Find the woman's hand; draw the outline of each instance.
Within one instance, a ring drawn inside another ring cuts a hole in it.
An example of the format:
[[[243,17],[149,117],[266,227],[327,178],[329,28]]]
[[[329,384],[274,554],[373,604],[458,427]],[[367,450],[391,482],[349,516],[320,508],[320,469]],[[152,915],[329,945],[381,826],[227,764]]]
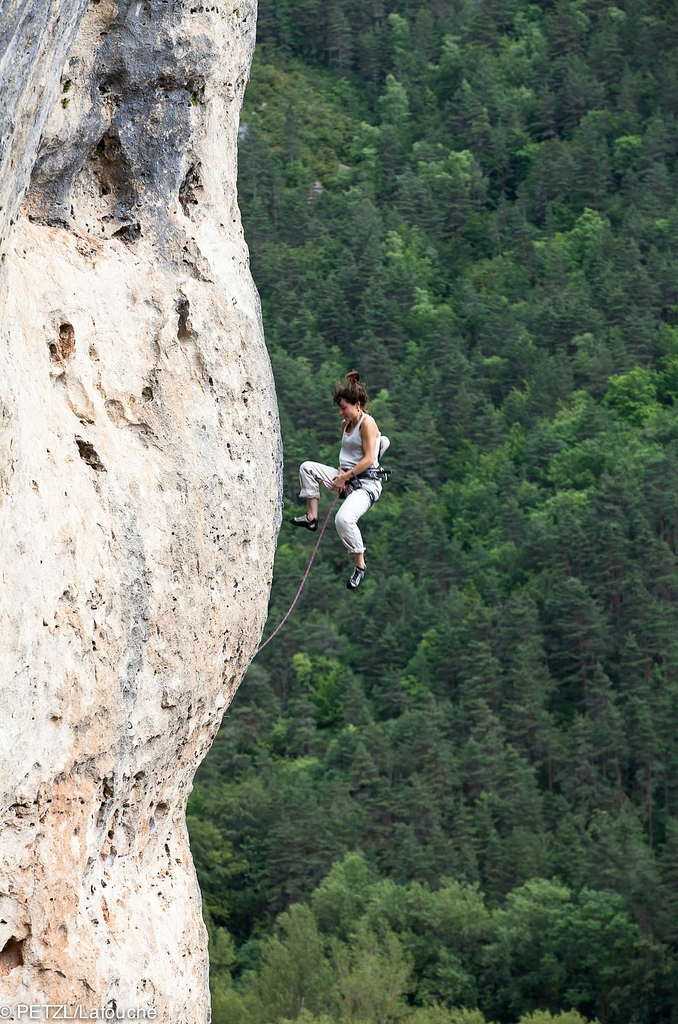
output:
[[[348,481],[352,476],[352,472],[350,471],[340,471],[332,482],[331,488],[333,492],[340,493]]]

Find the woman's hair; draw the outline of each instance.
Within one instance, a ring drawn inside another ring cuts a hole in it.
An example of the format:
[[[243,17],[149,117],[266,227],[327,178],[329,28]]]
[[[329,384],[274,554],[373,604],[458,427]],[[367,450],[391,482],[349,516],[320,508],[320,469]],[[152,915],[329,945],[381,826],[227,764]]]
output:
[[[347,374],[344,382],[338,382],[333,391],[333,401],[337,406],[342,400],[352,404],[360,404],[364,410],[369,402],[367,391],[365,384],[360,382],[360,376],[358,371],[352,371]]]

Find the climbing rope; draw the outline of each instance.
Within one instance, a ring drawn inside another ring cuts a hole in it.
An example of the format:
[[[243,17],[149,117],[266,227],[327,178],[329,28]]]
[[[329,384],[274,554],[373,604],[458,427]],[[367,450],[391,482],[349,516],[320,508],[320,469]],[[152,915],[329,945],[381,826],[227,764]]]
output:
[[[310,560],[295,597],[290,607],[279,625],[263,644],[257,649],[253,657],[256,657],[271,640],[276,636],[291,614],[300,596],[308,576],[316,554],[332,512],[341,494],[337,494],[334,499],[321,530]]]

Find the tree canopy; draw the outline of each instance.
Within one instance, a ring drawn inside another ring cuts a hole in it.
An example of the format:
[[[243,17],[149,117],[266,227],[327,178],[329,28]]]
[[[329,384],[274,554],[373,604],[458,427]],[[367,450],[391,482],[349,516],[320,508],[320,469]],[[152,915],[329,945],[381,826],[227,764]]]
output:
[[[331,386],[353,367],[371,386],[371,411],[393,443],[385,461],[395,471],[381,499],[363,520],[369,573],[357,594],[345,591],[346,553],[329,530],[292,619],[252,665],[201,771],[189,804],[189,826],[211,934],[214,1022],[505,1024],[674,1022],[678,1009],[678,6],[667,0],[380,0],[260,0],[258,43],[240,129],[239,196],[279,399],[284,445],[285,514],[301,511],[296,470],[305,458],[336,464],[339,439]],[[309,539],[282,525],[266,636],[289,607],[310,555]]]

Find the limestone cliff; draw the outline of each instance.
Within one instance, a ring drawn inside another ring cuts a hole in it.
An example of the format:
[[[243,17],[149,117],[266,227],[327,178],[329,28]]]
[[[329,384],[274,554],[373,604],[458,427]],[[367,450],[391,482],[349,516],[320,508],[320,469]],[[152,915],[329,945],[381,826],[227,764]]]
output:
[[[0,572],[1,677],[0,682],[0,1002],[113,1008],[154,1007],[159,1021],[194,1024],[208,1019],[206,938],[183,815],[191,781],[258,641],[265,616],[279,510],[279,434],[274,392],[236,199],[236,144],[239,112],[254,43],[256,9],[253,0],[90,0],[0,0]]]

